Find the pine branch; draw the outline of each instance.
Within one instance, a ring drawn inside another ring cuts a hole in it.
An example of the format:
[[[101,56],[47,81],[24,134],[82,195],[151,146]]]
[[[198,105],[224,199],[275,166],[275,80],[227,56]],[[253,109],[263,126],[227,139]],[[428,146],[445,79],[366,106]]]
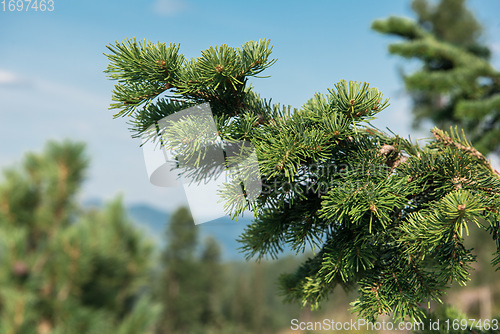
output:
[[[235,220],[246,209],[253,211],[255,220],[239,238],[247,258],[277,257],[288,246],[299,254],[309,246],[319,251],[293,273],[281,277],[282,291],[288,300],[316,308],[338,286],[359,288],[359,299],[352,304],[361,317],[375,318],[380,314],[391,314],[398,319],[421,319],[424,315],[422,304],[431,301],[439,302],[453,280],[465,285],[475,257],[463,244],[470,228],[487,228],[495,240],[500,240],[500,175],[462,133],[453,129],[448,133],[436,128],[432,130],[435,140],[423,146],[376,129],[368,123],[389,104],[381,92],[365,83],[340,81],[325,95],[316,94],[299,109],[262,99],[247,83],[247,77],[257,75],[273,64],[269,41],[247,42],[240,49],[222,45],[203,50],[199,58],[183,62],[175,72],[176,80],[150,81],[153,72],[138,76],[142,65],[136,56],[157,49],[153,46],[129,46],[121,51],[123,58],[113,60],[112,74],[132,82],[118,100],[133,96],[149,103],[132,113],[133,131],[140,135],[167,116],[174,114],[184,107],[209,102],[215,118],[201,121],[186,117],[170,124],[161,134],[162,144],[178,153],[178,162],[187,162],[186,175],[200,182],[216,175],[224,164],[235,166],[233,177],[220,190],[228,214]],[[452,46],[439,44],[425,31],[409,21],[393,19],[377,27],[383,31],[395,31],[413,40],[397,49],[403,55],[418,54],[424,59],[433,55],[462,66],[454,72],[437,73],[427,82],[418,82],[423,86],[441,86],[446,91],[457,78],[465,83],[479,75],[494,75],[493,70],[485,62]],[[154,82],[169,83],[175,96],[155,97]],[[244,185],[251,179],[260,179],[263,185],[261,194],[253,196]],[[225,152],[221,163],[208,159],[211,149]],[[251,155],[257,157],[250,168],[242,163]],[[467,97],[484,91],[473,88],[464,93]],[[498,254],[492,262],[496,265],[500,262]]]
[[[481,161],[490,171],[494,173],[500,177],[500,172],[496,171],[492,166],[489,161],[485,158],[483,154],[473,147],[470,144],[465,138],[465,134],[462,130],[462,137],[461,139],[457,129],[453,130],[453,128],[450,129],[453,136],[448,135],[445,131],[435,128],[430,130],[438,142],[442,143],[446,146],[453,146],[471,155]]]

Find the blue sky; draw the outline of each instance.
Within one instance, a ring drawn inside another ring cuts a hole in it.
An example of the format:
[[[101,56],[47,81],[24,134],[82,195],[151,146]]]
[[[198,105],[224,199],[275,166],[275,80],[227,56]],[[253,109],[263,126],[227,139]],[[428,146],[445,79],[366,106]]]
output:
[[[218,43],[238,46],[248,40],[269,38],[274,46],[273,56],[279,60],[267,73],[272,78],[252,80],[256,90],[274,101],[299,107],[316,92],[324,93],[340,79],[365,81],[378,88],[391,100],[391,107],[382,113],[376,125],[383,128],[388,126],[397,133],[406,136],[411,133],[418,137],[409,127],[411,120],[408,100],[403,91],[396,67],[407,63],[388,54],[386,45],[398,39],[380,35],[369,29],[374,19],[395,15],[413,17],[408,1],[381,0],[327,1],[230,1],[158,0],[98,1],[54,0],[54,12],[18,12],[0,11],[0,149],[0,168],[11,165],[20,159],[25,151],[40,150],[48,139],[69,138],[87,143],[91,164],[81,198],[98,198],[109,199],[122,192],[125,202],[145,202],[168,210],[186,201],[181,190],[154,187],[148,181],[139,142],[131,138],[124,119],[114,120],[108,108],[114,83],[106,78],[103,72],[107,65],[107,60],[103,53],[107,44],[133,37],[155,41],[181,43],[181,52],[188,57],[197,57],[201,50]],[[493,0],[472,0],[468,3],[486,29],[485,36],[494,53],[494,65],[500,69],[500,2]]]

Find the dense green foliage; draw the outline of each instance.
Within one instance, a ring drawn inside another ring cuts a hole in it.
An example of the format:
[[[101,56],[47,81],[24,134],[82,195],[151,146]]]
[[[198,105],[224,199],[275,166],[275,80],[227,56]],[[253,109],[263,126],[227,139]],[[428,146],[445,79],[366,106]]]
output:
[[[127,220],[119,200],[110,203],[104,210],[81,211],[74,200],[84,178],[87,161],[81,144],[67,143],[49,143],[42,154],[28,154],[20,166],[6,170],[0,188],[0,334],[21,334],[44,333],[60,334],[75,333],[117,333],[124,334],[149,333],[159,309],[140,291],[148,276],[152,247],[132,226]]]
[[[340,81],[325,95],[319,93],[297,110],[261,99],[246,83],[248,78],[271,65],[269,41],[249,42],[237,49],[225,45],[209,48],[198,59],[182,60],[177,47],[129,40],[110,47],[110,64],[107,71],[112,78],[118,80],[113,98],[119,115],[130,115],[136,135],[140,135],[162,118],[189,106],[208,101],[215,116],[218,134],[226,148],[236,141],[249,141],[256,150],[264,189],[256,199],[239,196],[240,179],[222,189],[230,213],[237,217],[246,207],[253,211],[255,220],[240,238],[248,257],[276,256],[287,246],[300,253],[312,244],[316,253],[293,273],[280,278],[282,290],[289,300],[316,307],[337,287],[358,287],[359,296],[352,309],[364,318],[374,318],[381,314],[391,314],[398,318],[421,319],[426,301],[439,301],[452,282],[466,284],[474,255],[463,245],[469,229],[480,228],[488,231],[500,250],[499,238],[500,176],[459,131],[431,130],[436,139],[422,146],[405,139],[380,132],[368,123],[374,116],[388,106],[381,93],[367,84]],[[164,144],[202,163],[201,157],[212,143],[203,143],[205,137],[193,135],[200,131],[199,124],[186,116],[161,135]],[[428,35],[410,23],[407,28],[419,36]],[[141,90],[154,82],[155,87],[164,87],[158,92]],[[498,266],[500,259],[499,251],[492,264]],[[446,46],[443,52],[456,50]]]
[[[416,126],[423,120],[429,120],[442,128],[456,125],[464,129],[476,148],[485,154],[500,151],[500,72],[489,63],[490,50],[482,44],[480,39],[482,28],[473,15],[465,6],[465,0],[442,0],[436,5],[429,4],[427,0],[413,0],[412,6],[418,17],[418,23],[405,18],[395,17],[374,21],[372,28],[382,33],[404,37],[404,42],[391,44],[389,48],[390,53],[406,58],[421,60],[422,67],[414,73],[404,75],[405,86],[412,98]]]

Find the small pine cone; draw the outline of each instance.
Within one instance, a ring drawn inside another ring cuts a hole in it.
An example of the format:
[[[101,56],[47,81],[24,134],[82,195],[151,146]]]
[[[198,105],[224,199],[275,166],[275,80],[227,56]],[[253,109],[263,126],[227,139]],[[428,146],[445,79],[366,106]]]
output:
[[[407,162],[408,161],[408,157],[404,156],[399,157],[395,162],[394,160],[394,162],[391,167],[390,165],[389,167],[395,168],[399,166],[401,164],[403,164]]]
[[[396,151],[396,148],[394,146],[385,144],[380,148],[379,153],[381,155],[383,155],[387,157]]]
[[[256,122],[255,121],[254,126],[262,125],[266,123],[265,122],[264,118],[261,114],[257,114],[257,118],[258,118]]]

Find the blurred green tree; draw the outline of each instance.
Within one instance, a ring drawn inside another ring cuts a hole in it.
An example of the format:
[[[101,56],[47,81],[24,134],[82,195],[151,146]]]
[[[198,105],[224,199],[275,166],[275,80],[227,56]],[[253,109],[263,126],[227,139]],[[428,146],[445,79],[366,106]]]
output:
[[[490,57],[490,51],[487,46],[482,43],[481,38],[483,32],[483,28],[474,15],[466,6],[466,0],[441,0],[436,5],[434,0],[431,4],[428,0],[413,0],[411,4],[412,9],[417,15],[418,24],[427,31],[434,33],[437,39],[443,41],[465,48],[469,51],[479,56],[486,58]],[[430,62],[425,65],[431,66]],[[444,64],[435,64],[438,65],[444,66]]]
[[[159,292],[160,300],[163,304],[163,311],[158,327],[158,333],[206,333],[207,329],[213,330],[220,327],[221,318],[220,301],[221,268],[220,263],[220,248],[214,239],[208,238],[204,248],[200,250],[198,238],[198,228],[195,224],[189,210],[182,206],[173,215],[167,227],[166,236],[167,245],[162,254],[163,270],[159,283]]]
[[[127,220],[120,199],[115,200],[102,210],[82,211],[74,201],[84,177],[88,161],[84,154],[84,145],[70,142],[57,143],[49,142],[42,154],[28,153],[21,165],[4,171],[4,180],[0,187],[0,334],[13,334],[114,333],[125,334],[150,333],[160,306],[151,303],[142,289],[149,272],[151,245]]]
[[[210,325],[213,327],[220,328],[222,319],[221,309],[222,289],[224,282],[224,277],[221,264],[221,250],[219,245],[213,237],[207,237],[204,244],[204,248],[202,252],[200,260],[201,276],[204,282],[201,293],[202,294],[201,299],[202,310],[201,315],[201,323],[205,325]]]
[[[434,5],[425,0],[413,0],[412,7],[418,18],[417,22],[405,18],[393,17],[383,20],[378,20],[373,23],[372,28],[384,34],[395,35],[404,38],[404,42],[389,45],[389,52],[406,58],[415,58],[420,60],[422,65],[416,72],[403,75],[405,84],[413,102],[414,126],[418,127],[423,120],[429,120],[441,128],[452,126],[458,126],[464,129],[476,148],[483,153],[500,152],[500,73],[489,63],[490,51],[480,38],[483,29],[471,11],[467,9],[465,0],[443,0]]]

